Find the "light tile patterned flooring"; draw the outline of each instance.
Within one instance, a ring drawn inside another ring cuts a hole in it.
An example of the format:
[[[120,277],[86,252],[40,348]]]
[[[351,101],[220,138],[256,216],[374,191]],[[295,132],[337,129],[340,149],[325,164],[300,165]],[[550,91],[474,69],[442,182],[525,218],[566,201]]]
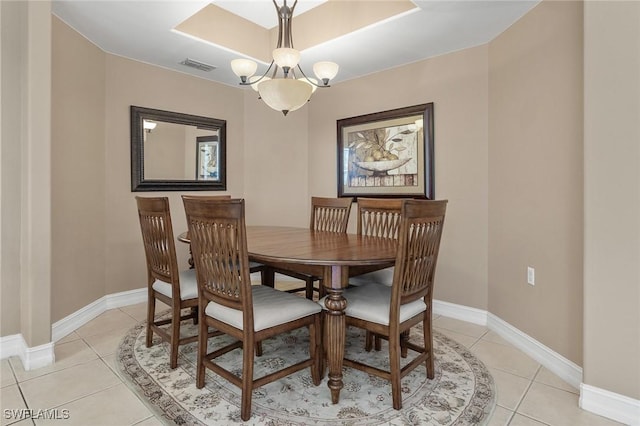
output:
[[[146,303],[122,308],[109,310],[56,343],[55,348],[56,361],[54,365],[32,371],[25,371],[17,357],[1,360],[0,381],[1,385],[0,404],[2,411],[1,425],[45,425],[50,424],[92,426],[96,425],[119,426],[135,425],[149,426],[162,424],[124,383],[115,371],[114,363],[116,348],[126,331],[145,318]],[[570,386],[486,327],[444,317],[434,317],[434,325],[436,329],[469,348],[490,370],[497,386],[497,405],[489,425],[537,426],[616,425],[617,423],[578,408],[578,390]],[[25,419],[18,421],[7,417],[5,409],[40,409],[57,408],[61,417],[64,409],[68,410],[69,418],[65,420],[41,420]]]

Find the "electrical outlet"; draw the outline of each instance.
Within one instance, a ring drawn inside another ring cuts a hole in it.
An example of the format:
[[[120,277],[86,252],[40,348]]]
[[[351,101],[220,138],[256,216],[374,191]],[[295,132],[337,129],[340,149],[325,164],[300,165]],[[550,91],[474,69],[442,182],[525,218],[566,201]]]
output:
[[[527,267],[527,280],[528,284],[533,285],[531,286],[535,285],[535,269],[532,267]]]

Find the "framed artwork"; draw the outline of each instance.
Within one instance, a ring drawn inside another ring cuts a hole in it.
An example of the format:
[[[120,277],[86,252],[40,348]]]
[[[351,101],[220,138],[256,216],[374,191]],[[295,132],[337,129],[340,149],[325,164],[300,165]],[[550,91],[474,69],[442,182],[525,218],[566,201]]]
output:
[[[419,105],[337,120],[338,160],[338,197],[415,198],[434,199],[434,142],[433,103]]]
[[[217,136],[200,136],[196,138],[197,143],[196,156],[196,181],[220,181],[221,179],[220,142]]]

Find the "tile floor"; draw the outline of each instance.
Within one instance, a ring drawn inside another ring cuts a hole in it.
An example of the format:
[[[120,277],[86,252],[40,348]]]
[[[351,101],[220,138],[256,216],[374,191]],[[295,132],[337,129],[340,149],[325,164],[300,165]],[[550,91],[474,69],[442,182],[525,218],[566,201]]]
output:
[[[141,304],[107,311],[55,344],[55,365],[32,371],[24,371],[18,357],[1,360],[0,381],[1,386],[0,403],[2,410],[1,425],[45,425],[54,423],[67,426],[78,425],[86,426],[103,425],[111,426],[130,425],[149,426],[162,424],[124,383],[115,372],[114,359],[116,348],[126,331],[145,318],[146,304]],[[497,387],[497,405],[489,425],[537,426],[616,425],[617,423],[578,408],[578,390],[568,385],[546,369],[485,327],[444,317],[435,317],[434,322],[436,329],[468,347],[480,358],[491,371]],[[36,409],[57,408],[60,418],[68,412],[69,418],[64,420],[9,419],[4,409]]]

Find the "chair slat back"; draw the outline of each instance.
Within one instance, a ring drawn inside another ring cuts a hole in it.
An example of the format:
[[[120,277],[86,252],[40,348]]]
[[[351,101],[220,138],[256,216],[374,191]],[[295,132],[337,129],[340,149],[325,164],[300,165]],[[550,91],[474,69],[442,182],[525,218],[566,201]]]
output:
[[[197,277],[199,293],[204,298],[234,309],[250,310],[252,305],[248,255],[246,239],[244,200],[238,199],[218,199],[195,197],[183,197],[183,199],[191,243],[192,254]]]
[[[311,202],[311,206],[310,229],[320,231],[346,233],[352,201],[351,198],[334,198],[312,197]]]
[[[180,301],[179,284],[179,272],[177,263],[175,245],[168,198],[164,197],[136,197],[139,219],[147,263],[149,282],[150,286],[156,279],[173,284],[173,293]]]
[[[393,283],[392,306],[392,311],[399,310],[399,306],[423,297],[427,303],[431,302],[436,265],[442,233],[446,209],[447,200],[430,201],[426,200],[405,200],[402,207],[402,218],[400,227],[398,252],[396,260]]]
[[[401,220],[401,214],[403,199],[360,198],[358,198],[358,213],[357,232],[359,235],[372,236],[397,239]]]

